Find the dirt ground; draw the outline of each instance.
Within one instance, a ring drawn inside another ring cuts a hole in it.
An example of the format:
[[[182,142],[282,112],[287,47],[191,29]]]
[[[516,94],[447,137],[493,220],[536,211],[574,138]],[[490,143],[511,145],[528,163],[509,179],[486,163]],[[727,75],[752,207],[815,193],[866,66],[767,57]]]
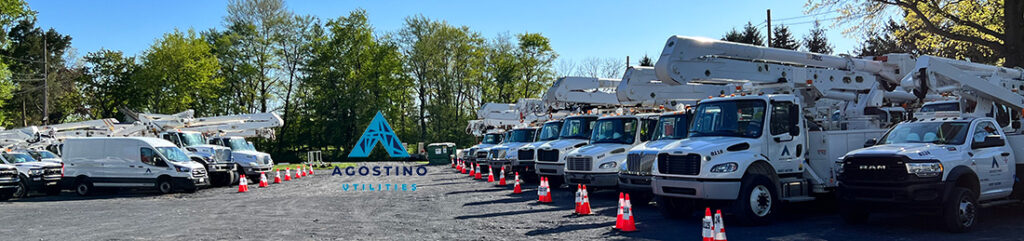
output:
[[[695,240],[700,238],[700,216],[668,221],[651,205],[634,203],[638,232],[622,233],[613,230],[618,193],[613,190],[595,191],[590,199],[597,215],[573,216],[573,189],[556,189],[553,195],[554,203],[544,204],[536,202],[536,184],[524,184],[522,194],[512,194],[512,185],[501,186],[469,178],[445,166],[429,166],[425,176],[330,176],[328,170],[321,170],[314,176],[261,188],[252,185],[248,193],[237,193],[237,187],[210,188],[189,194],[159,195],[152,191],[123,191],[83,197],[67,192],[57,196],[39,196],[0,203],[0,210],[5,220],[0,232],[4,240],[291,240],[520,240],[527,239],[560,240],[625,239],[658,240]],[[876,215],[866,225],[847,225],[837,216],[833,202],[819,201],[811,203],[790,205],[783,210],[784,214],[774,225],[756,227],[730,226],[728,215],[724,218],[728,237],[733,240],[1021,240],[1020,230],[1024,225],[1024,206],[1012,206],[984,209],[980,227],[969,234],[950,234],[942,231],[932,217],[894,214]],[[416,184],[416,191],[395,191],[343,190],[344,184]],[[390,166],[415,164],[391,163],[362,163],[357,166]]]

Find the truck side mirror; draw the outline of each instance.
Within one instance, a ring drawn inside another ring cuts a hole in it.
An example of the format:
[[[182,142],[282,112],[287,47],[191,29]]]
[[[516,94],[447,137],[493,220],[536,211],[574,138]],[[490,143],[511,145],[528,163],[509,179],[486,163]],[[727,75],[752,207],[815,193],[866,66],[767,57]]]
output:
[[[800,127],[799,123],[800,119],[800,108],[797,104],[793,104],[789,106],[789,124],[790,122],[789,134],[794,137],[799,136],[800,132]]]
[[[1020,120],[1016,120],[1016,121],[1011,122],[1012,128],[1015,129],[1020,129],[1021,127],[1021,122]]]
[[[870,147],[876,145],[878,140],[876,139],[878,138],[871,138],[865,142],[863,147]]]

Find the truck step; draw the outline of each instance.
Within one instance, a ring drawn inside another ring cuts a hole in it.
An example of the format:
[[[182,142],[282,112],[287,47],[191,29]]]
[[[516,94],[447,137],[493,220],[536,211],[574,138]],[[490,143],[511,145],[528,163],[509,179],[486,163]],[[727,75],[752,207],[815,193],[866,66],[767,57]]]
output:
[[[1008,199],[1004,199],[1002,200],[996,200],[980,204],[981,207],[984,208],[995,206],[1009,204],[1018,203],[1022,202],[1020,200]]]
[[[815,199],[814,197],[806,196],[798,196],[796,197],[790,197],[782,198],[783,201],[790,202],[804,202],[816,200]]]

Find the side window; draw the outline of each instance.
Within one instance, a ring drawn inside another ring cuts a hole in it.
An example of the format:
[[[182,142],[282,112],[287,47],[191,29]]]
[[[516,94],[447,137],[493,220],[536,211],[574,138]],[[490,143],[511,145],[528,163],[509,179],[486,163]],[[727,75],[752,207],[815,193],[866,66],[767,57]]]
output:
[[[144,147],[140,149],[140,158],[141,162],[142,162],[149,165],[154,165],[155,167],[156,163],[155,160],[156,154],[154,150],[149,148]]]
[[[792,102],[772,102],[772,109],[770,123],[770,131],[771,135],[778,135],[788,133],[790,126],[794,123],[790,123],[790,111],[793,104]]]
[[[979,123],[978,123],[973,133],[972,134],[972,138],[973,142],[983,142],[986,136],[993,135],[998,135],[998,129],[992,122],[988,121],[984,121]]]
[[[641,129],[640,130],[641,142],[645,142],[651,140],[654,130],[655,129],[657,124],[657,120],[646,119],[642,119]]]

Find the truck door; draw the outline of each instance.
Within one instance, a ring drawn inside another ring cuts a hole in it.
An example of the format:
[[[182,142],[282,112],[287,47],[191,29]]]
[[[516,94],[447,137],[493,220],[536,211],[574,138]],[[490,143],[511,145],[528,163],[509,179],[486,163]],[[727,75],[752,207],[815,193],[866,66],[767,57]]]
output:
[[[769,118],[767,147],[770,160],[776,168],[776,171],[780,173],[788,173],[799,172],[798,168],[801,163],[800,158],[804,147],[800,133],[799,123],[800,110],[798,105],[791,101],[771,101]]]
[[[1000,134],[1000,128],[994,123],[988,120],[984,120],[976,123],[971,136],[971,140],[972,166],[974,166],[979,178],[981,193],[981,197],[998,196],[1010,192],[1013,182],[1010,170],[1014,164],[1009,162],[1010,158],[1010,151],[1004,140]]]

